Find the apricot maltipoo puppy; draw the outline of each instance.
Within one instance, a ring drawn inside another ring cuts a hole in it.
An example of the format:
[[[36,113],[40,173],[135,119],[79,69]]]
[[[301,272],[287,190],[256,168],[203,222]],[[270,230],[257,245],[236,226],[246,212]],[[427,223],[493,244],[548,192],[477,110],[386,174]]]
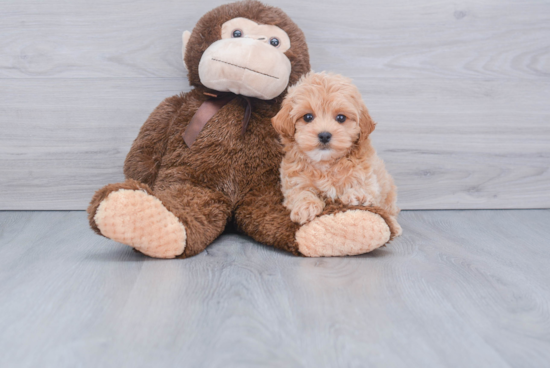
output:
[[[396,188],[392,178],[386,170],[383,161],[378,157],[369,137],[375,128],[375,124],[371,118],[358,90],[349,79],[339,75],[320,73],[310,73],[289,89],[280,111],[272,120],[273,126],[280,135],[285,148],[286,153],[281,165],[282,190],[284,195],[284,204],[291,212],[292,221],[302,224],[312,220],[324,210],[325,200],[338,200],[349,205],[378,206],[389,212],[398,227],[396,220],[399,210],[396,204]]]

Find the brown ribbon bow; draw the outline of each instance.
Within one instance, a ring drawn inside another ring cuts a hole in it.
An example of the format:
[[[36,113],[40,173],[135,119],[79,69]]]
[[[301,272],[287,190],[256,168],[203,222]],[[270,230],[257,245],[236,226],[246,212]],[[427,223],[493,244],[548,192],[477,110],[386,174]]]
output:
[[[246,106],[243,120],[242,133],[244,135],[248,125],[251,115],[252,106],[249,97],[241,95],[237,95],[232,93],[220,93],[216,94],[212,93],[204,92],[204,94],[211,97],[203,102],[192,118],[183,135],[183,138],[188,147],[191,147],[202,130],[207,123],[216,113],[237,96],[244,98],[247,104]]]

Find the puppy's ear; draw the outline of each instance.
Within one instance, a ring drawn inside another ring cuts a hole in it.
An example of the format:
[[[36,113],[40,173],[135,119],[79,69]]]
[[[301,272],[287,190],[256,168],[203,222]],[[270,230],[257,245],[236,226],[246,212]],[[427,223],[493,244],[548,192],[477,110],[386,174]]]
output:
[[[288,139],[292,139],[294,135],[295,131],[295,125],[290,115],[291,111],[291,105],[289,101],[285,99],[282,104],[282,108],[276,116],[272,118],[272,124],[275,130],[283,137]]]
[[[360,132],[359,142],[365,142],[368,138],[370,134],[374,131],[376,124],[371,117],[369,113],[367,108],[363,102],[361,108],[361,113],[359,119],[359,123],[361,131]]]

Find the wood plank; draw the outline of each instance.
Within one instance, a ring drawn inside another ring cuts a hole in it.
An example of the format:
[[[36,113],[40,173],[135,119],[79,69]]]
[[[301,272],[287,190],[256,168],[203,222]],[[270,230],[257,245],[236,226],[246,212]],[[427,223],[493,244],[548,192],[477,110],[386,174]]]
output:
[[[528,80],[468,80],[355,78],[378,125],[373,137],[374,144],[398,183],[400,207],[407,209],[483,208],[550,208],[550,124],[550,104],[550,85],[544,81]],[[84,209],[95,190],[108,183],[122,180],[122,163],[142,123],[161,100],[186,88],[186,79],[174,78],[111,79],[7,79],[0,90],[0,186],[0,209]]]
[[[550,281],[549,210],[505,211],[409,211],[400,215],[405,234],[385,248],[357,257],[315,259],[299,258],[255,243],[247,237],[226,233],[200,255],[186,260],[155,260],[144,257],[127,247],[95,235],[88,229],[85,212],[0,212],[0,366],[107,366],[167,366],[184,365],[196,367],[235,366],[335,367],[340,366],[405,367],[543,367],[550,358]]]
[[[413,77],[520,78],[548,78],[550,74],[550,50],[547,41],[550,37],[550,2],[546,0],[497,0],[444,2],[427,0],[397,0],[389,2],[384,0],[335,2],[331,0],[310,0],[304,1],[281,0],[269,2],[286,11],[305,32],[311,53],[313,67],[317,70],[328,69],[352,76],[409,78]],[[35,1],[7,0],[0,4],[0,78],[26,78],[31,77],[54,78],[137,77],[180,77],[185,75],[181,61],[181,33],[186,29],[191,29],[204,13],[225,1],[181,1],[163,0],[109,1],[61,0]]]
[[[126,155],[142,124],[157,105],[165,98],[178,93],[183,89],[187,81],[183,79],[161,79],[157,78],[123,79],[70,80],[42,79],[4,80],[5,89],[0,90],[0,127],[3,133],[0,139],[0,186],[4,190],[0,197],[0,209],[85,209],[94,191],[107,183],[123,181],[122,166]]]
[[[375,80],[366,78],[359,78],[355,81],[360,87],[364,99],[378,124],[373,137],[375,144],[395,179],[399,189],[399,202],[402,207],[408,209],[527,208],[550,208],[550,103],[550,84],[543,81],[515,80],[498,81],[422,79]]]

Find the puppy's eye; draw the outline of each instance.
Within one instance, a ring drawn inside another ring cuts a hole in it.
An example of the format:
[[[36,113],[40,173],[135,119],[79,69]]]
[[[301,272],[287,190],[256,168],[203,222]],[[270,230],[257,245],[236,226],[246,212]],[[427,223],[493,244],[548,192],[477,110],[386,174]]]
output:
[[[347,117],[344,115],[340,114],[336,116],[336,118],[337,122],[342,123],[344,123],[346,121]]]
[[[309,113],[308,113],[303,116],[304,121],[308,123],[311,122],[314,118],[313,114]]]
[[[242,37],[242,31],[237,29],[233,31],[232,36],[233,38],[237,38]]]
[[[275,47],[278,47],[280,43],[280,42],[276,37],[275,39],[274,37],[270,39],[270,44]]]

